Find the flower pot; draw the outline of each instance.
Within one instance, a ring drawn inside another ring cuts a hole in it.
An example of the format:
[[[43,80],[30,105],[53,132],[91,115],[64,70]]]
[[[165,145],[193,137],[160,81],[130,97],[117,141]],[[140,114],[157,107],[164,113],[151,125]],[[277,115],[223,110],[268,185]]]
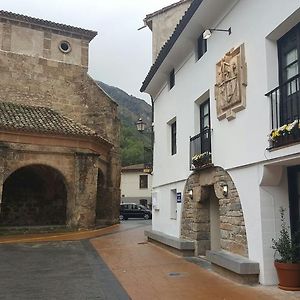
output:
[[[281,289],[285,290],[296,291],[300,290],[300,263],[286,263],[274,262],[275,267],[277,272],[279,282],[278,287]]]

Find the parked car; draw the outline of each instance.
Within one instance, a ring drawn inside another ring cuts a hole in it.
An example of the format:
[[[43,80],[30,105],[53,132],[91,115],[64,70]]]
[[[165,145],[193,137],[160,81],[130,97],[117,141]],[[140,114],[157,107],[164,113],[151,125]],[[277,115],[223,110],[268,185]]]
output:
[[[133,203],[128,203],[124,204],[121,204],[120,207],[120,220],[126,220],[129,218],[143,218],[147,220],[148,219],[152,219],[152,212],[146,207],[145,206]]]

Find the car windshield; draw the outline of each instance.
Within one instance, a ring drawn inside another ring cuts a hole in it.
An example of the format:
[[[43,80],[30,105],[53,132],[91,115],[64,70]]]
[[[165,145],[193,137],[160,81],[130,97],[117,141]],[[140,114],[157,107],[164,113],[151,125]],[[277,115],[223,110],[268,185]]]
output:
[[[143,205],[139,205],[140,208],[145,210],[149,210],[148,209],[147,207]]]

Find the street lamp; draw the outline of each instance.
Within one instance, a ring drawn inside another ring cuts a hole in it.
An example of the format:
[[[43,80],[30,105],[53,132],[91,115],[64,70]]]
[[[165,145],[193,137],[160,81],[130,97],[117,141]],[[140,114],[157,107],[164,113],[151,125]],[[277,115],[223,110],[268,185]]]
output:
[[[143,122],[142,118],[138,118],[140,119],[135,123],[138,131],[142,133],[144,132],[146,123]]]
[[[145,143],[143,139],[144,155],[144,172],[147,173],[152,173],[153,163],[152,164],[153,156],[153,134],[152,127],[150,132],[146,132],[145,129],[146,122],[143,122],[142,118],[139,118],[137,122],[135,124],[137,129],[140,133],[144,135],[146,134],[150,135],[151,146],[146,148]],[[146,157],[145,153],[148,153],[148,157],[149,155],[151,156],[150,161],[146,161]]]

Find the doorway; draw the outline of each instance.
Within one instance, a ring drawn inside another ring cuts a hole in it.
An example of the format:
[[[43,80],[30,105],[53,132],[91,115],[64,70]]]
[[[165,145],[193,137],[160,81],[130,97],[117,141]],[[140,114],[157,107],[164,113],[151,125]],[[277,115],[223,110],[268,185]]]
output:
[[[300,165],[292,167],[288,167],[288,180],[289,196],[290,218],[291,235],[296,235],[297,232],[300,232]],[[300,243],[300,237],[298,236],[297,235],[298,243]]]
[[[216,196],[213,188],[211,188],[210,197],[210,239],[211,245],[210,250],[216,250],[216,251],[221,249],[221,245],[220,240],[221,242],[220,223],[220,207],[218,198]]]

